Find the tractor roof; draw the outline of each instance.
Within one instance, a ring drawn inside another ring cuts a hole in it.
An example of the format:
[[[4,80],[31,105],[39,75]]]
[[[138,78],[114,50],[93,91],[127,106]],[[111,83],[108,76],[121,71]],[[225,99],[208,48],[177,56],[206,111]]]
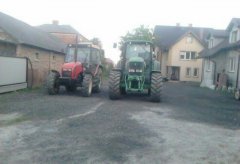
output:
[[[125,44],[132,43],[143,44],[147,43],[152,45],[154,44],[150,41],[142,40],[128,40],[130,41],[126,41]]]
[[[93,42],[82,42],[77,44],[79,48],[80,47],[91,47],[97,49],[102,49],[98,46],[91,43]],[[76,44],[70,44],[68,45],[69,47],[76,46]]]

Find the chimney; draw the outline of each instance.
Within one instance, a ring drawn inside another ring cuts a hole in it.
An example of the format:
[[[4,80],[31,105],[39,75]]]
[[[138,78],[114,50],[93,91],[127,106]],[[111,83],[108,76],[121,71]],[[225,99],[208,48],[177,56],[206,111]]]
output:
[[[59,25],[59,21],[57,20],[53,20],[52,23],[54,25]]]
[[[180,23],[176,23],[176,26],[179,27],[180,27]]]
[[[190,23],[189,26],[190,27],[194,26]]]

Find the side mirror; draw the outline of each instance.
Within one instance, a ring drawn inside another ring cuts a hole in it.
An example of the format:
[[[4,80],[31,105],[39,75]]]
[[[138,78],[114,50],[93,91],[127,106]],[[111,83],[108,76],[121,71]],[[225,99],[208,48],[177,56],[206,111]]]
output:
[[[113,48],[117,48],[117,43],[114,43],[113,46]]]

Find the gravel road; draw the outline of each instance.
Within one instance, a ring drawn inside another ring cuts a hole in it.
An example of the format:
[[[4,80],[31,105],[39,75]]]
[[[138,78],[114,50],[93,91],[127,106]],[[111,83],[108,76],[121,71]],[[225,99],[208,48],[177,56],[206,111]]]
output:
[[[17,92],[0,95],[0,164],[11,163],[15,164],[36,163],[154,163],[199,164],[203,163],[234,164],[240,164],[240,101],[235,101],[230,95],[198,87],[197,84],[164,82],[163,95],[162,103],[153,103],[149,102],[147,97],[136,95],[132,96],[128,95],[120,100],[114,101],[108,100],[107,90],[107,86],[105,85],[102,92],[94,95],[89,98],[80,97],[78,92],[74,93],[67,93],[63,88],[58,96],[50,96],[39,90]]]

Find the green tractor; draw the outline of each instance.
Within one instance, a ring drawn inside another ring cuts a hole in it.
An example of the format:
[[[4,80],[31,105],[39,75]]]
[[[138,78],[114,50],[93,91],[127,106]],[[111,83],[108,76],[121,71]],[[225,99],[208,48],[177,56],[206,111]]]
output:
[[[153,50],[153,43],[146,41],[128,41],[123,44],[121,58],[116,67],[110,72],[109,81],[109,98],[113,100],[119,99],[122,95],[126,94],[137,93],[147,94],[150,96],[150,100],[154,102],[160,102],[161,98],[162,78],[160,70],[160,64],[155,58]]]

